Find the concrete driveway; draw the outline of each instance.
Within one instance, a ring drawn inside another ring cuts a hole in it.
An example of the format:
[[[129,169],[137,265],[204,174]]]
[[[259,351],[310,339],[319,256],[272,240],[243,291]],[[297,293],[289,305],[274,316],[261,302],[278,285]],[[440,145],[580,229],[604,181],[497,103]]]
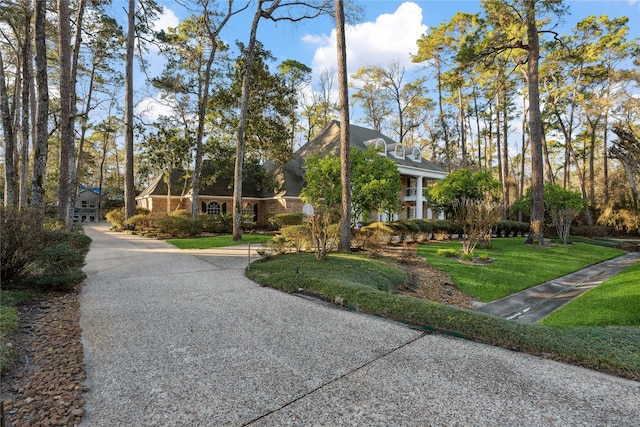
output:
[[[640,384],[592,371],[455,338],[424,333],[390,321],[345,310],[259,286],[243,277],[249,254],[246,246],[219,250],[181,251],[164,242],[108,231],[107,225],[86,225],[85,230],[93,240],[85,268],[88,278],[81,296],[81,320],[87,381],[85,426],[339,425],[534,426],[636,426],[640,424]]]

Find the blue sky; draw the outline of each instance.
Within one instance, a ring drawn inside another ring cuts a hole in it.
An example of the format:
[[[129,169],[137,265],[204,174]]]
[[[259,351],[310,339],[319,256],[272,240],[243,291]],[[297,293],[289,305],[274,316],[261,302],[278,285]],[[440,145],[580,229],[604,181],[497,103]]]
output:
[[[459,11],[474,13],[480,11],[480,1],[462,0],[417,0],[409,1],[387,0],[361,0],[360,4],[364,6],[365,16],[363,21],[346,29],[348,73],[352,74],[364,65],[385,65],[398,60],[409,72],[418,65],[411,63],[411,54],[417,51],[416,40],[430,28],[450,19]],[[311,67],[315,79],[323,70],[336,68],[334,21],[329,16],[297,23],[261,21],[258,32],[258,38],[274,55],[279,63],[286,59],[295,59]],[[624,16],[629,18],[630,38],[640,38],[640,0],[566,0],[565,4],[569,7],[569,14],[564,17],[565,22],[560,32],[568,32],[575,23],[588,16],[607,14],[610,18]],[[231,20],[222,35],[223,39],[233,47],[235,40],[247,41],[254,11],[249,10]],[[176,26],[185,13],[174,0],[157,0],[165,9],[155,29],[163,29],[169,26]],[[126,0],[113,0],[114,11],[126,7]],[[151,72],[158,75],[162,68],[152,54],[151,59],[157,66]],[[121,23],[126,29],[126,22]]]

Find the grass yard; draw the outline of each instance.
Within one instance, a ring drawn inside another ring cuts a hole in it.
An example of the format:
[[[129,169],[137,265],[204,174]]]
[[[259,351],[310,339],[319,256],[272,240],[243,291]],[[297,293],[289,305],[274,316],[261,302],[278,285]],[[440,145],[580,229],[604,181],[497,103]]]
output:
[[[586,326],[631,326],[640,327],[640,263],[639,261],[600,285],[575,299],[542,320],[543,324],[559,328],[570,328]]]
[[[237,241],[232,241],[232,235],[222,235],[210,237],[177,239],[166,239],[167,242],[181,249],[206,249],[223,247],[251,243],[261,243],[266,242],[272,239],[272,236],[257,234],[243,234],[241,240]]]
[[[591,327],[560,329],[541,324],[527,324],[502,319],[478,312],[463,310],[426,300],[396,294],[388,292],[403,284],[407,277],[405,272],[398,267],[357,254],[332,253],[326,261],[320,262],[311,254],[300,253],[277,256],[256,261],[247,268],[246,276],[263,285],[289,292],[303,292],[312,294],[326,301],[363,312],[377,315],[418,326],[429,331],[438,331],[465,338],[583,366],[640,381],[640,361],[637,350],[640,339],[640,327]],[[578,248],[578,252],[589,252],[589,248]]]
[[[435,267],[447,272],[457,287],[486,303],[498,299],[578,270],[587,266],[624,254],[622,250],[576,242],[572,245],[558,245],[547,247],[524,245],[524,238],[492,239],[492,250],[475,249],[476,254],[489,256],[495,260],[492,264],[474,265],[461,263],[456,258],[442,256],[437,253],[439,249],[460,249],[461,242],[432,243],[420,245],[417,253]]]
[[[332,253],[326,261],[320,262],[315,259],[315,255],[310,253],[301,253],[277,256],[265,263],[252,264],[246,274],[259,283],[267,283],[272,287],[288,292],[294,292],[301,288],[318,288],[329,289],[333,287],[346,285],[356,288],[379,290],[385,292],[389,292],[405,284],[408,279],[407,273],[384,262],[354,254],[340,253]]]

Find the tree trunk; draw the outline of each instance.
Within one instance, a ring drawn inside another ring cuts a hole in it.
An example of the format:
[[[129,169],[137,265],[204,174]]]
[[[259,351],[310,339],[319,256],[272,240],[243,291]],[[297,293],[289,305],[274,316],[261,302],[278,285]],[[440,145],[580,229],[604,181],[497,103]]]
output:
[[[33,173],[31,187],[31,206],[39,210],[44,211],[45,207],[45,193],[44,195],[46,167],[48,152],[48,124],[49,104],[46,47],[46,36],[45,32],[46,22],[46,2],[42,1],[35,1],[35,56],[37,100],[36,107],[36,123],[35,121],[36,134],[34,145]]]
[[[9,106],[9,102],[4,70],[4,65],[1,50],[0,52],[0,107],[2,114],[2,118],[5,150],[4,154],[5,166],[5,183],[4,206],[17,206],[18,198],[18,175],[15,160],[16,157],[15,152],[16,151],[12,120]]]
[[[518,196],[521,197],[524,195],[525,175],[526,144],[527,130],[527,123],[526,116],[527,110],[523,108],[522,123],[522,127],[521,156],[520,175],[518,192]],[[523,218],[523,214],[520,209],[518,212],[518,221],[522,222]],[[526,105],[526,95],[523,95],[523,106]]]
[[[250,37],[247,49],[247,53],[243,78],[240,115],[236,137],[236,155],[234,175],[233,208],[233,235],[232,239],[237,241],[242,238],[242,190],[243,180],[242,180],[244,156],[244,149],[245,129],[248,111],[250,75],[254,54],[258,25],[263,12],[262,10],[263,0],[258,0],[257,9],[252,22]]]
[[[338,69],[339,92],[340,104],[340,154],[341,174],[342,208],[340,230],[339,250],[350,252],[351,239],[350,235],[351,231],[351,198],[350,155],[349,109],[348,96],[346,44],[345,37],[345,28],[344,5],[343,0],[336,0],[335,6],[336,20],[337,59]]]
[[[527,69],[529,96],[529,124],[531,143],[532,197],[530,228],[529,234],[526,240],[526,244],[544,243],[544,177],[542,147],[542,129],[540,109],[538,64],[540,55],[539,48],[539,41],[536,23],[535,10],[535,0],[525,0],[528,46],[528,60]]]
[[[458,97],[460,120],[461,149],[462,166],[467,168],[467,154],[466,139],[465,118],[463,101],[462,96],[462,89],[460,86],[458,89]]]
[[[30,120],[30,97],[31,81],[32,77],[31,72],[32,57],[31,48],[32,39],[31,30],[31,22],[32,12],[28,5],[24,8],[25,12],[25,29],[24,40],[22,46],[22,113],[22,120],[21,132],[20,169],[19,204],[21,208],[26,208],[28,204],[28,187],[29,165],[29,144],[31,131]]]
[[[135,195],[134,170],[133,112],[133,66],[135,31],[135,0],[129,0],[128,11],[128,31],[126,47],[125,92],[125,168],[124,172],[125,176],[124,183],[125,215],[125,220],[135,215]]]
[[[60,68],[60,169],[58,187],[58,215],[68,229],[72,228],[73,218],[73,208],[70,204],[72,199],[71,195],[74,171],[74,137],[72,125],[72,111],[71,102],[72,98],[71,65],[71,37],[69,7],[68,0],[58,0],[59,48]]]
[[[509,164],[508,141],[508,102],[506,88],[504,90],[504,97],[502,106],[503,118],[503,139],[502,162],[503,174],[502,172],[503,182],[503,188],[502,193],[503,199],[502,220],[508,220],[508,215],[510,203],[509,184]]]
[[[232,15],[232,1],[229,1],[227,14],[225,18],[214,32],[208,29],[209,36],[211,44],[211,51],[207,60],[204,76],[204,82],[199,87],[198,122],[196,137],[196,147],[194,167],[192,182],[192,207],[191,214],[194,219],[198,217],[200,211],[199,206],[199,198],[200,178],[202,167],[204,127],[204,123],[207,105],[209,97],[209,91],[212,65],[214,61],[217,50],[217,39],[220,32]],[[205,14],[207,26],[210,27],[209,15]]]

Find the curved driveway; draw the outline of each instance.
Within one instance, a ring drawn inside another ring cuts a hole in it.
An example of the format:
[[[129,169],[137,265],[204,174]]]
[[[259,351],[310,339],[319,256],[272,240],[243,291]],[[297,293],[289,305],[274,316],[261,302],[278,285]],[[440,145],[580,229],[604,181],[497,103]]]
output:
[[[87,382],[85,426],[145,426],[282,425],[531,426],[640,426],[640,383],[452,337],[423,333],[390,321],[345,310],[259,286],[242,275],[248,261],[247,246],[219,250],[181,251],[164,242],[109,231],[105,225],[86,225],[85,230],[93,240],[85,268],[88,278],[81,296],[81,321]]]

